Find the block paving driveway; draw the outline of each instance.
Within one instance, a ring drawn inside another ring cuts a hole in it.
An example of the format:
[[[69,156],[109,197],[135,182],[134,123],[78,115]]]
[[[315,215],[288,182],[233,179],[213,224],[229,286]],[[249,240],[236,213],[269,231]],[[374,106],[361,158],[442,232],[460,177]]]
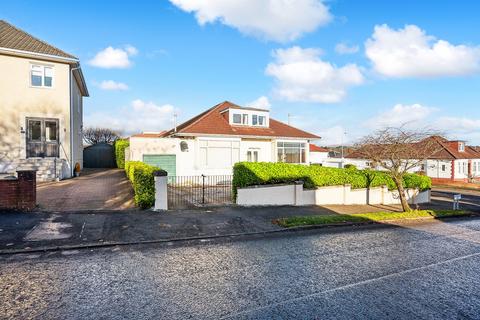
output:
[[[84,169],[79,177],[72,179],[63,180],[59,182],[53,182],[39,183],[37,187],[37,203],[41,210],[52,211],[104,210],[122,210],[135,208],[133,197],[134,196],[131,184],[125,176],[124,170],[120,169]]]

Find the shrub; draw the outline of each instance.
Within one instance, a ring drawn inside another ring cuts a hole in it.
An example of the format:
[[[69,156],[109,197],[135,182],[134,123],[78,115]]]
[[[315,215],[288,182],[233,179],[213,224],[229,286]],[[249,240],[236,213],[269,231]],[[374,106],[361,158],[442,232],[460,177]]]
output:
[[[155,202],[155,188],[154,177],[153,172],[161,169],[160,168],[149,165],[139,161],[128,161],[125,165],[125,169],[127,177],[131,181],[134,191],[135,195],[134,197],[136,205],[137,205],[143,209],[149,208],[153,206]]]
[[[125,168],[125,149],[130,146],[129,145],[129,141],[120,139],[116,140],[114,144],[115,154],[116,163],[118,168]]]
[[[355,165],[351,164],[347,164],[343,167],[346,169],[357,169],[357,167]]]
[[[370,170],[371,169],[359,170],[355,168],[344,169],[316,166],[311,166],[282,163],[260,163],[242,162],[235,164],[233,171],[233,189],[234,197],[236,197],[237,188],[245,187],[253,185],[291,183],[300,180],[304,182],[304,188],[311,189],[318,187],[350,184],[353,189],[361,188],[374,187],[385,185],[391,190],[396,188],[395,184],[386,172]],[[406,174],[404,180],[404,186],[408,188],[420,188],[422,191],[431,187],[431,181],[429,177],[412,174]]]

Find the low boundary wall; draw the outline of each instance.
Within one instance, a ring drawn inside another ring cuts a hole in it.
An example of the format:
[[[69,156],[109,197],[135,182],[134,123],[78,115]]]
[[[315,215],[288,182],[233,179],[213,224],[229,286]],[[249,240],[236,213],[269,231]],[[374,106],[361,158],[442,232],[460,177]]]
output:
[[[2,179],[0,181],[0,209],[32,210],[36,208],[36,171],[32,170],[17,170],[17,177]]]
[[[309,205],[353,205],[380,204],[384,205],[397,204],[401,204],[397,190],[390,191],[386,186],[370,188],[356,189],[352,189],[350,185],[322,187],[311,190],[305,190],[301,181],[294,184],[272,185],[260,185],[237,189],[237,204],[243,206],[292,205],[296,206]],[[420,191],[417,189],[406,189],[407,199],[410,204],[430,203],[430,190]]]

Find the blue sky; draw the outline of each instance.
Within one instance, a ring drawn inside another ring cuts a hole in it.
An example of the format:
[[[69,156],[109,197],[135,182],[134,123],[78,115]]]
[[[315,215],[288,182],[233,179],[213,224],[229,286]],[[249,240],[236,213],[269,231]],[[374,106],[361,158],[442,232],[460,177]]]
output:
[[[464,139],[480,146],[480,39],[478,14],[480,5],[477,1],[415,0],[408,1],[300,0],[295,1],[225,0],[159,0],[155,1],[87,1],[80,4],[64,1],[10,1],[2,3],[0,18],[80,58],[91,96],[85,99],[85,125],[110,126],[127,134],[140,131],[160,131],[172,126],[173,113],[178,113],[179,123],[226,99],[238,104],[269,107],[273,118],[285,121],[290,112],[292,124],[325,137],[319,144],[337,144],[343,139],[351,142],[363,135],[382,126],[406,124],[413,127],[429,127],[440,130],[450,137]]]

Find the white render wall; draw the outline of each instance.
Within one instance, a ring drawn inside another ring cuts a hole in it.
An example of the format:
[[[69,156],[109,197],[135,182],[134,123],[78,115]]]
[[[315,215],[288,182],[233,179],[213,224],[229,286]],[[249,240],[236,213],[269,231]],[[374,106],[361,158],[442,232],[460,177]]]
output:
[[[288,185],[278,185],[256,186],[237,189],[237,204],[243,206],[286,205],[293,205],[297,206],[306,205],[355,205],[378,204],[388,205],[393,204],[400,204],[399,196],[397,191],[390,191],[386,186],[367,189],[351,189],[351,185],[323,187],[312,190],[304,190],[302,184],[292,184]],[[425,203],[430,202],[430,190],[421,192],[417,189],[407,189],[407,198],[410,204]]]
[[[247,150],[258,151],[258,162],[276,162],[277,158],[277,154],[276,141],[298,142],[305,143],[306,149],[306,164],[309,160],[308,141],[304,140],[284,140],[232,138],[220,137],[204,137],[186,138],[157,138],[131,137],[128,155],[131,161],[143,161],[143,155],[176,155],[176,176],[207,175],[231,175],[233,166],[236,161],[227,166],[224,162],[213,159],[205,166],[205,155],[201,149],[206,146],[214,148],[226,148],[227,145],[232,145],[232,149],[237,148],[237,142],[239,145],[238,161],[247,161]],[[183,140],[188,143],[188,151],[181,151],[180,144]],[[233,155],[236,151],[232,150],[232,160]],[[217,168],[215,163],[219,163]]]
[[[309,163],[314,164],[323,164],[328,158],[328,152],[310,152],[310,159]]]

